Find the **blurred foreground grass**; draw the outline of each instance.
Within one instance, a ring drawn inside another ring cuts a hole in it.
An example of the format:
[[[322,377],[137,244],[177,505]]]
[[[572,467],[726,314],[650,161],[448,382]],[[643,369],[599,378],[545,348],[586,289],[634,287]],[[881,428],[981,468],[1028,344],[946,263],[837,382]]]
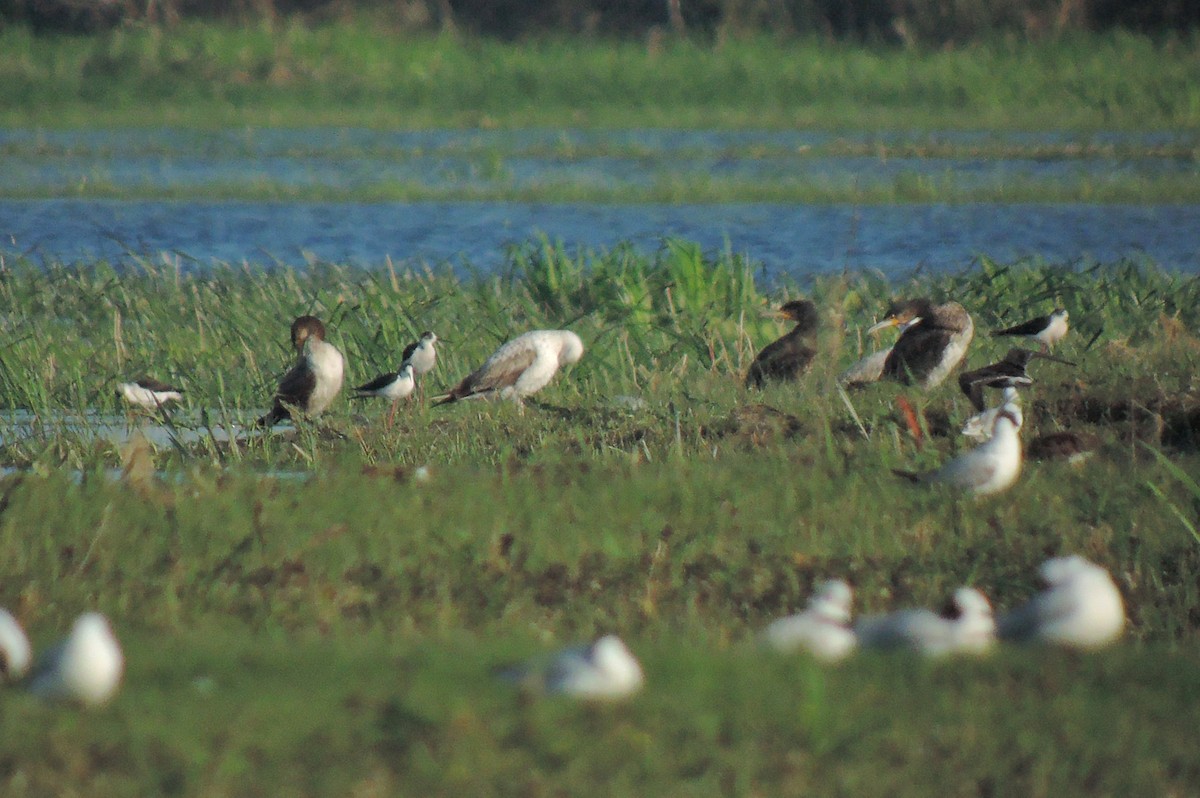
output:
[[[766,290],[754,284],[752,263],[671,240],[658,252],[577,252],[543,241],[512,250],[505,274],[467,279],[315,264],[304,272],[234,267],[189,271],[142,258],[122,268],[6,261],[1,276],[4,402],[48,422],[63,412],[117,411],[113,381],[143,371],[186,381],[189,394],[176,423],[196,424],[200,411],[244,419],[263,405],[287,360],[286,327],[296,313],[318,312],[348,356],[351,382],[395,365],[400,348],[426,327],[450,339],[429,391],[460,377],[504,338],[536,326],[569,326],[582,334],[589,352],[522,414],[503,404],[403,409],[395,430],[383,430],[381,406],[337,407],[322,423],[231,448],[210,442],[152,452],[60,432],[51,422],[19,441],[6,431],[5,463],[22,468],[0,480],[0,600],[27,624],[40,648],[84,608],[108,612],[128,649],[128,682],[113,706],[91,714],[42,707],[16,690],[0,692],[0,792],[6,795],[855,794],[1188,794],[1200,778],[1193,733],[1200,716],[1200,582],[1198,408],[1200,281],[1146,264],[979,264],[964,273],[890,283],[873,274],[851,274]],[[912,399],[929,431],[918,447],[895,409],[898,386],[874,386],[842,400],[831,377],[873,343],[860,335],[893,295],[955,296],[976,316],[972,366],[1006,350],[985,331],[1061,304],[1072,311],[1073,331],[1060,351],[1080,367],[1037,364],[1023,438],[1062,428],[1099,434],[1103,447],[1081,466],[1031,462],[1014,490],[983,502],[910,488],[888,469],[933,465],[964,445],[952,433],[971,411],[952,384]],[[1005,608],[1033,592],[1037,563],[1060,552],[1080,552],[1113,571],[1132,623],[1123,643],[1096,655],[1004,648],[988,659],[930,664],[906,657],[857,656],[836,669],[759,651],[753,636],[768,620],[800,607],[818,579],[840,575],[857,588],[856,612],[941,603],[957,584],[972,583]],[[490,667],[611,630],[625,637],[646,665],[647,690],[624,705],[592,708],[561,700],[529,701],[489,678]],[[753,352],[782,330],[760,312],[801,291],[819,301],[825,322],[817,368],[801,382],[750,395],[738,381]],[[107,471],[123,455],[150,459],[116,480]]]

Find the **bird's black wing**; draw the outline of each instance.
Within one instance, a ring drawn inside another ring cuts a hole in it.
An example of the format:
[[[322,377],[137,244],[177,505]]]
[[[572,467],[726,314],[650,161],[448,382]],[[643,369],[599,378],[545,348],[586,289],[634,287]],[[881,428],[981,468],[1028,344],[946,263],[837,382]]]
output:
[[[985,408],[983,397],[983,393],[984,381],[976,379],[977,371],[960,374],[958,382],[961,390],[967,397],[978,412],[983,412]]]
[[[950,330],[934,327],[926,327],[922,322],[905,331],[897,341],[884,364],[882,377],[906,384],[922,380],[932,372],[942,360],[944,351],[951,342],[953,334]]]
[[[271,426],[280,421],[291,416],[290,407],[304,409],[316,386],[316,374],[309,366],[306,358],[301,358],[296,364],[281,380],[274,398],[272,410],[257,421],[259,426]]]
[[[369,382],[355,388],[356,391],[363,392],[372,392],[380,390],[384,388],[396,380],[397,376],[396,372],[389,372],[378,376]]]
[[[1045,329],[1050,323],[1050,316],[1043,316],[1016,325],[1005,329],[993,332],[993,336],[1030,336],[1035,335]]]

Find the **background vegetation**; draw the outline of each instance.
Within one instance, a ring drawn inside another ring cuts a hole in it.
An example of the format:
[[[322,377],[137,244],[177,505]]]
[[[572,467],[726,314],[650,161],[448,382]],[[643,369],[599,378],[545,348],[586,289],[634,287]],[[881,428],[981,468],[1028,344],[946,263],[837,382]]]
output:
[[[464,29],[473,33],[509,37],[545,34],[661,35],[662,31],[719,38],[753,32],[784,36],[813,34],[839,39],[946,44],[1006,33],[1037,39],[1069,32],[1125,27],[1146,31],[1186,31],[1200,25],[1200,9],[1185,0],[1011,0],[1001,3],[971,0],[950,3],[933,0],[644,0],[616,3],[599,0],[395,0],[114,0],[2,0],[0,19],[25,22],[50,30],[92,30],[125,24],[175,24],[190,18],[273,22],[281,18],[300,18],[313,22],[368,16],[394,29],[408,31]]]
[[[293,20],[274,25],[183,24],[173,29],[126,27],[88,36],[41,36],[20,25],[0,29],[0,123],[10,127],[177,125],[211,128],[245,125],[417,127],[544,127],[793,128],[883,130],[955,128],[1007,130],[1118,129],[1195,129],[1200,123],[1200,61],[1194,37],[1156,39],[1125,33],[1071,36],[1050,44],[995,39],[947,49],[850,46],[813,37],[791,40],[760,36],[715,45],[674,38],[652,46],[641,40],[596,41],[545,37],[515,45],[484,38],[400,36],[364,21],[311,27]]]

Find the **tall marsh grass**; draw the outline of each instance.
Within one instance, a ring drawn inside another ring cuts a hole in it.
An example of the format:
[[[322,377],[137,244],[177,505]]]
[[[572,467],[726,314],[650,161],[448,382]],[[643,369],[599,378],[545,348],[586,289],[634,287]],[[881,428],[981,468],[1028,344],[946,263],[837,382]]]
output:
[[[869,340],[863,334],[894,296],[954,297],[973,313],[979,331],[972,357],[998,356],[1008,342],[988,339],[986,331],[1062,305],[1072,312],[1071,352],[1089,360],[1086,371],[1062,375],[1064,388],[1074,380],[1094,399],[1150,402],[1150,396],[1189,396],[1197,389],[1186,364],[1195,359],[1189,343],[1200,320],[1200,280],[1132,260],[1113,264],[998,263],[986,258],[957,275],[918,274],[894,283],[870,272],[851,272],[771,286],[757,284],[755,264],[729,249],[708,253],[692,242],[669,238],[649,254],[628,245],[592,250],[541,239],[512,247],[498,273],[459,278],[450,271],[352,267],[315,261],[302,271],[269,264],[199,266],[179,256],[132,257],[119,264],[42,263],[10,254],[0,270],[0,300],[5,306],[0,372],[4,409],[44,419],[70,413],[81,419],[121,409],[113,390],[118,381],[148,375],[184,384],[188,400],[174,422],[193,429],[247,422],[267,405],[279,375],[291,364],[287,328],[294,316],[312,312],[325,320],[348,362],[347,382],[354,385],[396,366],[403,347],[429,328],[447,340],[426,392],[444,390],[480,363],[499,343],[529,329],[569,327],[584,337],[588,356],[545,394],[551,404],[590,407],[603,422],[546,436],[539,424],[519,423],[522,435],[459,439],[465,428],[429,425],[442,412],[416,409],[406,438],[390,437],[370,421],[370,405],[339,404],[331,417],[354,427],[352,450],[369,459],[494,459],[564,443],[576,452],[634,448],[656,459],[674,451],[705,451],[739,399],[740,379],[758,349],[787,329],[768,313],[788,297],[810,295],[822,309],[821,356],[809,386],[821,399],[803,409],[826,434],[849,423],[873,426],[892,412],[879,392],[855,399],[850,411],[832,392],[833,377],[855,359],[889,342]],[[297,449],[269,438],[230,448],[211,443],[207,457],[295,457]],[[26,463],[62,455],[64,443],[52,434],[8,445],[9,462]],[[302,465],[320,458],[324,445],[317,429],[302,436]],[[649,424],[620,413],[618,406],[649,403]],[[86,460],[91,450],[72,443],[72,463]]]

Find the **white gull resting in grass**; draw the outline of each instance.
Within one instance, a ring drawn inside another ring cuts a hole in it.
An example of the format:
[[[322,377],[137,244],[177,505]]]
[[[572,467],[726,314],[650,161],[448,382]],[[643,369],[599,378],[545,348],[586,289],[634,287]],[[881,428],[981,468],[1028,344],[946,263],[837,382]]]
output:
[[[578,362],[583,355],[584,347],[578,335],[568,330],[537,330],[523,334],[505,343],[486,360],[481,367],[469,375],[447,394],[438,398],[437,405],[471,398],[492,397],[512,399],[519,403],[525,398],[539,391],[549,383],[561,366]]]
[[[172,401],[181,401],[183,390],[152,378],[142,378],[137,380],[118,384],[118,392],[129,404],[146,409],[156,409]]]
[[[344,358],[338,349],[325,340],[327,330],[317,317],[305,315],[295,319],[291,328],[291,342],[298,355],[298,361],[280,380],[271,411],[258,420],[258,426],[269,427],[289,417],[294,409],[307,416],[316,416],[328,408],[342,388],[344,373]]]
[[[993,425],[991,438],[979,446],[955,457],[936,470],[919,473],[893,469],[894,473],[914,482],[939,483],[968,491],[978,496],[990,495],[1007,489],[1015,483],[1021,471],[1022,455],[1019,433],[1023,419],[1020,407],[1015,403],[1011,402],[1004,405],[997,415]]]
[[[28,670],[32,655],[30,643],[23,629],[14,617],[6,610],[0,608],[0,682],[9,682],[18,680],[23,677]]]
[[[109,701],[116,694],[124,669],[124,659],[119,645],[106,618],[99,613],[91,612],[82,615],[76,620],[69,636],[50,650],[38,661],[30,685],[30,692],[48,699],[75,701],[87,706],[99,706]]]
[[[851,612],[852,591],[848,584],[839,580],[831,580],[821,584],[815,594],[810,598],[804,611],[772,622],[763,632],[764,639],[776,649],[784,652],[803,650],[824,661],[835,661],[843,658],[855,649],[856,641],[854,632],[847,627]]]
[[[591,644],[566,648],[544,664],[527,665],[503,670],[499,674],[501,678],[533,689],[551,693],[564,694],[586,699],[618,699],[632,694],[642,687],[644,677],[640,664],[620,638],[610,633]]]
[[[1083,648],[1100,647],[1116,639],[1121,633],[1125,623],[1124,605],[1120,593],[1107,570],[1077,555],[1049,559],[1040,566],[1039,573],[1048,587],[1023,605],[1005,614],[999,619],[999,633],[1002,639],[1039,641]]]
[[[990,604],[981,591],[963,586],[956,591],[953,599],[956,616],[944,617],[927,609],[913,609],[861,618],[854,628],[861,648],[916,650],[928,656],[938,656],[956,653],[983,653],[994,643],[996,627]]]

